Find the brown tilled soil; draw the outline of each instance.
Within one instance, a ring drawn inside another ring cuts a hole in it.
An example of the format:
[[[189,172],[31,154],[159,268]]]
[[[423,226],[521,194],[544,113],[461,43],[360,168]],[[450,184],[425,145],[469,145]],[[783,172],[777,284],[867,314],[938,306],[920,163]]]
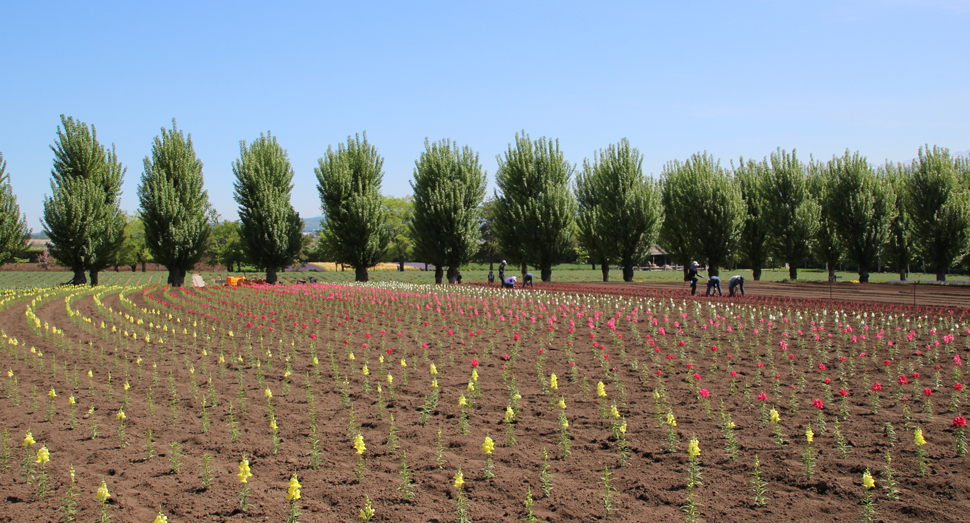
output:
[[[171,521],[285,521],[287,481],[295,471],[302,486],[301,521],[355,521],[367,495],[380,522],[454,522],[457,500],[452,478],[460,466],[465,476],[464,495],[471,521],[516,521],[526,517],[526,490],[531,488],[534,515],[540,520],[577,522],[606,520],[604,470],[609,469],[613,521],[682,521],[687,489],[687,441],[694,435],[700,441],[702,484],[695,491],[703,521],[860,521],[861,477],[867,467],[875,476],[876,521],[967,521],[970,482],[966,458],[955,458],[950,421],[965,410],[966,393],[953,413],[947,412],[961,368],[952,365],[953,350],[967,359],[967,336],[935,347],[941,335],[921,331],[912,346],[890,326],[885,338],[915,349],[931,344],[920,357],[905,348],[887,372],[880,362],[891,353],[871,339],[854,344],[830,323],[833,344],[811,342],[809,319],[800,320],[801,336],[781,318],[796,320],[798,312],[767,308],[753,320],[718,318],[705,301],[684,320],[677,309],[641,311],[635,334],[623,310],[615,339],[602,317],[591,340],[584,316],[570,336],[558,309],[532,310],[515,324],[469,313],[473,305],[439,296],[447,316],[437,315],[435,299],[381,295],[388,303],[336,301],[251,290],[206,290],[198,297],[152,295],[181,309],[146,301],[135,291],[127,308],[115,293],[102,296],[102,312],[89,294],[70,304],[92,323],[67,316],[63,296],[38,306],[37,318],[65,331],[57,343],[28,328],[24,300],[2,310],[0,422],[8,440],[0,474],[0,522],[57,521],[70,487],[68,467],[76,469],[78,521],[94,521],[101,513],[93,494],[103,478],[112,496],[105,510],[115,521],[151,523],[160,507]],[[43,443],[50,449],[49,492],[43,499],[22,479],[20,465]],[[628,461],[624,465],[595,391],[600,380],[627,423]],[[805,427],[816,419],[813,399],[825,400],[826,431],[814,437],[815,466],[810,480],[804,473]],[[751,283],[748,294],[776,291],[787,296],[827,298],[828,286]],[[514,446],[506,446],[504,417],[512,375],[521,397]],[[781,411],[785,446],[775,444],[771,428],[760,423],[760,392]],[[252,464],[249,513],[239,511],[237,464],[245,453]],[[657,416],[657,370],[676,421],[674,453],[667,450],[666,406]],[[572,455],[561,460],[556,402],[561,394],[567,406]],[[422,426],[420,412],[431,389],[430,361],[437,363],[440,402]],[[840,427],[847,455],[835,448],[841,372],[849,392],[846,417]],[[929,468],[919,476],[912,431],[919,423],[925,432]],[[965,289],[919,287],[916,296],[937,296],[941,303],[969,297]],[[364,479],[358,484],[351,435],[359,429],[366,443]],[[754,506],[751,480],[756,455],[766,484],[766,506]],[[482,442],[486,434],[495,439],[494,480],[484,480]],[[719,407],[736,423],[737,454],[729,460]],[[415,498],[407,501],[399,490],[403,449],[413,478]],[[282,441],[274,454],[265,389],[269,387]],[[885,453],[891,453],[899,495],[895,500],[886,496]],[[467,435],[460,432],[458,398],[462,393],[473,399]],[[897,386],[896,370],[922,373],[922,385]],[[883,384],[879,414],[872,415],[868,381]],[[126,372],[128,383],[124,445],[115,417],[123,401]],[[319,467],[311,468],[311,411],[319,440]],[[143,341],[148,322],[172,328],[179,317],[178,334],[154,329],[150,345]],[[545,496],[539,479],[545,449],[552,490]],[[922,387],[933,387],[933,416],[923,415]],[[480,361],[477,393],[467,391],[474,357]],[[547,383],[550,372],[559,375],[559,394],[544,391],[539,376]],[[202,488],[202,461],[210,455],[211,486]],[[110,332],[111,326],[139,332],[137,342]],[[870,290],[864,286],[866,300],[879,293],[892,300],[896,289]],[[56,389],[53,421],[47,421],[49,388]],[[20,445],[29,427],[37,444],[28,452]],[[230,401],[239,432],[238,442],[230,438]],[[72,429],[67,398],[76,397],[76,426]],[[173,442],[179,444],[180,471],[172,472]],[[546,331],[549,313],[560,314],[557,330]],[[392,414],[400,448],[389,444]],[[392,400],[381,369],[394,376]],[[887,421],[895,428],[896,442],[883,435]],[[333,349],[339,378],[334,377],[327,348]],[[208,432],[202,424],[203,393],[207,403]],[[154,436],[154,456],[147,455],[148,431]],[[141,327],[127,321],[122,313],[145,320]],[[284,378],[285,355],[290,355],[291,375]],[[402,305],[419,302],[422,316]],[[531,305],[501,301],[504,309]],[[375,391],[378,381],[384,383],[382,402]],[[361,366],[369,365],[368,392]],[[399,359],[407,358],[407,384]],[[312,365],[311,348],[315,348],[320,365]],[[701,387],[711,392],[706,402],[698,393]],[[330,296],[329,287],[308,291]],[[843,291],[847,299],[862,286]],[[607,310],[605,299],[592,310]]]

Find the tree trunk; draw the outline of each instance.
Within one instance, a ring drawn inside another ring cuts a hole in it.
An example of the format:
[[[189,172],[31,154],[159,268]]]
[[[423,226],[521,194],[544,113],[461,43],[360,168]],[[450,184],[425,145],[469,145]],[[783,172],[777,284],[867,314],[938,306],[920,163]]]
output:
[[[551,277],[552,271],[551,266],[541,267],[541,281],[546,283],[551,282]]]
[[[402,261],[399,261],[399,272],[405,272],[405,263],[402,259]]]
[[[623,278],[625,282],[633,282],[633,265],[623,265]]]
[[[907,277],[908,274],[905,266],[899,269],[899,277],[900,281],[905,281]]]
[[[143,262],[141,263],[142,271],[143,273],[147,272],[147,262]]]
[[[690,269],[689,266],[689,262],[688,264],[684,264],[682,267],[683,275],[683,281],[687,282],[688,280],[689,282],[688,274]]]
[[[449,266],[447,270],[447,277],[449,284],[455,284],[457,279],[457,272],[458,274],[457,268],[453,267],[454,266]]]
[[[177,267],[169,268],[168,284],[174,288],[181,288],[183,284],[184,280],[184,271]]]
[[[84,269],[74,269],[74,276],[71,282],[72,285],[83,285],[87,283],[87,278]]]
[[[861,268],[859,270],[859,282],[862,283],[868,283],[869,281],[869,271]]]
[[[269,284],[275,284],[277,281],[277,270],[275,266],[268,266],[266,272],[266,282]]]
[[[527,266],[527,264],[523,262],[521,266],[521,277],[523,281],[528,271]]]
[[[835,279],[835,267],[831,265],[829,265],[828,270],[828,275],[829,279],[834,281]]]
[[[601,263],[601,270],[603,278],[603,282],[608,282],[609,280],[609,265],[606,263]],[[594,265],[594,271],[595,269],[595,263]]]
[[[94,287],[98,285],[98,277],[99,271],[93,270],[92,269],[89,273],[90,279],[90,286]]]
[[[936,274],[936,277],[937,281],[945,282],[946,280],[946,274],[945,270],[938,270]]]
[[[718,267],[713,261],[709,260],[708,261],[708,277],[715,276],[719,276],[719,272]]]
[[[753,280],[756,281],[760,281],[762,273],[762,268],[760,267],[755,267],[753,270]]]
[[[591,262],[592,268],[591,270],[596,270],[596,264],[595,262]],[[606,281],[605,279],[604,281]]]
[[[436,284],[440,284],[442,283],[443,273],[443,268],[437,265],[435,267],[435,282]]]
[[[119,270],[119,266],[117,265],[115,265],[114,268],[115,272],[120,272]]]
[[[355,282],[368,282],[368,272],[367,267],[359,267],[355,269]]]
[[[494,261],[490,261],[489,264],[489,271],[492,272],[494,268]]]
[[[791,261],[789,263],[789,278],[792,282],[793,281],[797,280],[797,265],[795,262]]]

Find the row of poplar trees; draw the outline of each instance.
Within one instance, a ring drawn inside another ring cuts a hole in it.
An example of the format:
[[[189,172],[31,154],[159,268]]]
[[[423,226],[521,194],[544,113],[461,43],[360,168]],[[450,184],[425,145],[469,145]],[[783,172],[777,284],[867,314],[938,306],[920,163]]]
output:
[[[666,164],[658,182],[642,174],[643,156],[624,139],[584,160],[581,169],[566,161],[557,140],[532,139],[523,131],[499,158],[490,226],[502,252],[515,265],[538,267],[543,281],[551,281],[552,267],[565,258],[577,242],[592,262],[600,264],[606,281],[610,265],[620,265],[627,282],[656,244],[685,268],[693,260],[704,260],[713,276],[728,262],[739,260],[754,269],[755,280],[769,261],[788,263],[791,279],[797,279],[797,267],[810,257],[827,264],[832,275],[837,263],[847,262],[858,268],[861,282],[879,265],[893,266],[904,280],[910,264],[921,262],[940,278],[970,250],[970,162],[941,148],[921,148],[913,162],[875,167],[856,152],[826,161],[800,161],[794,152],[778,150],[759,161],[743,159],[728,169],[706,152]],[[97,273],[112,265],[124,238],[125,219],[118,203],[125,170],[114,151],[100,144],[93,127],[63,116],[53,148],[52,195],[44,198],[44,228],[51,240],[53,258],[74,271],[73,284],[97,283]],[[414,213],[408,227],[417,259],[436,266],[435,282],[456,280],[458,269],[479,250],[487,176],[475,151],[448,140],[426,143],[412,174]],[[137,190],[147,246],[155,260],[169,270],[169,284],[181,287],[187,272],[203,258],[213,212],[203,185],[202,162],[196,157],[190,137],[178,129],[174,123],[154,140]],[[368,270],[384,256],[392,235],[382,192],[383,160],[364,133],[328,149],[315,169],[324,218],[320,252],[329,260],[355,267],[357,281],[368,281]],[[275,283],[278,269],[290,264],[301,249],[303,221],[290,203],[293,171],[286,152],[270,133],[249,144],[241,142],[239,158],[231,164],[245,254]],[[0,258],[25,242],[28,234],[0,158]]]

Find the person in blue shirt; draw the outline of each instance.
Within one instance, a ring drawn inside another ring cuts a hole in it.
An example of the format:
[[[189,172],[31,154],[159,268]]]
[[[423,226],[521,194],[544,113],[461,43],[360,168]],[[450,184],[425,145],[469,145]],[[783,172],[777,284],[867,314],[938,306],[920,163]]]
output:
[[[533,275],[530,271],[525,275],[523,283],[523,288],[527,283],[530,287],[534,287],[534,282]]]
[[[722,296],[722,294],[719,277],[717,276],[709,276],[707,283],[706,296],[713,296],[712,289],[716,289],[718,296]]]
[[[734,298],[736,290],[740,290],[741,297],[745,297],[744,284],[744,278],[739,275],[735,275],[730,278],[728,283],[729,291],[729,296]]]

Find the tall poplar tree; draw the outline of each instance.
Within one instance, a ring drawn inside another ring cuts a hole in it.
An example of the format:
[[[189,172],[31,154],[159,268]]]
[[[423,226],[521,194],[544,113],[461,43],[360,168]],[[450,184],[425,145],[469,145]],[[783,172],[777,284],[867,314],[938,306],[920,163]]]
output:
[[[734,175],[741,191],[742,199],[745,203],[746,213],[744,224],[738,243],[738,253],[741,259],[748,263],[753,271],[753,280],[760,281],[763,267],[767,264],[769,258],[768,247],[768,226],[765,222],[764,201],[763,196],[759,188],[760,179],[768,168],[766,161],[758,162],[750,159],[746,162],[740,157],[739,164],[734,170]]]
[[[6,172],[6,163],[1,152],[0,154],[0,267],[11,262],[26,249],[30,231],[27,226],[26,216],[21,213],[16,197],[13,192],[9,176]]]
[[[204,189],[203,164],[196,156],[190,136],[177,129],[175,119],[171,130],[161,129],[161,135],[154,138],[151,156],[143,158],[144,170],[138,192],[141,210],[140,215],[144,224],[146,244],[154,261],[166,267],[169,273],[168,283],[174,287],[182,287],[186,274],[205,255],[207,242],[211,229],[209,222],[210,205],[207,193]]]
[[[916,252],[930,268],[936,271],[937,280],[945,281],[947,272],[952,265],[958,262],[965,256],[970,245],[970,193],[957,162],[951,158],[947,149],[934,146],[932,149],[920,147],[918,158],[913,161],[909,181],[907,204],[907,211],[911,221],[913,243]]]
[[[524,132],[516,134],[515,145],[511,144],[503,157],[498,157],[499,166],[496,175],[496,210],[494,229],[502,248],[514,261],[539,267],[543,282],[551,282],[552,266],[561,261],[570,249],[577,208],[575,199],[569,188],[570,179],[575,169],[564,157],[559,148],[558,140],[548,140],[544,137],[534,141]]]
[[[414,215],[408,227],[418,256],[435,264],[435,282],[442,283],[442,267],[448,267],[448,280],[451,284],[456,281],[458,266],[468,262],[477,251],[481,214],[486,185],[486,173],[482,168],[477,154],[467,145],[459,149],[458,145],[446,139],[433,143],[425,140],[425,150],[415,163],[414,176],[411,186],[414,193]]]
[[[61,114],[61,124],[58,128],[56,142],[51,147],[54,153],[51,187],[52,195],[44,199],[44,228],[51,241],[51,254],[61,265],[70,267],[74,274],[72,284],[81,285],[87,282],[85,271],[89,272],[91,286],[98,285],[98,272],[114,264],[114,259],[124,239],[125,216],[120,209],[120,191],[125,171],[117,156],[113,145],[110,151],[100,144],[93,126],[89,129],[87,124]]]
[[[693,256],[697,254],[693,240],[695,203],[693,199],[693,194],[690,190],[690,181],[682,163],[678,160],[674,160],[667,163],[664,167],[661,174],[661,199],[664,212],[664,219],[658,238],[658,244],[675,263],[682,266],[685,282]]]
[[[617,260],[622,267],[624,281],[633,282],[633,267],[638,266],[649,254],[655,242],[663,220],[660,192],[655,185],[644,177],[642,170],[643,157],[636,148],[632,148],[627,140],[623,139],[618,144],[612,145],[596,154],[592,162],[585,160],[582,172],[577,176],[576,192],[580,210],[578,219],[581,241],[591,253],[597,252],[604,267],[604,281],[608,280],[608,260]]]
[[[811,196],[820,207],[819,222],[811,246],[812,253],[818,261],[826,264],[830,280],[835,280],[836,265],[842,261],[843,253],[838,236],[836,223],[832,216],[832,210],[837,208],[838,204],[829,202],[830,197],[826,163],[811,159],[808,165],[807,187]]]
[[[240,232],[246,256],[266,272],[266,282],[272,284],[277,283],[277,270],[291,264],[301,250],[303,243],[302,233],[303,221],[291,204],[292,181],[294,173],[285,151],[271,134],[267,133],[248,146],[243,140],[240,144],[240,158],[233,162],[232,170],[236,177],[234,197],[239,206]]]
[[[387,211],[381,191],[383,158],[378,154],[376,147],[368,143],[365,132],[362,141],[360,135],[349,137],[346,144],[339,144],[336,150],[329,146],[325,156],[319,159],[315,171],[318,181],[318,190],[326,225],[321,234],[320,244],[323,251],[332,254],[335,262],[355,267],[355,279],[359,282],[368,282],[368,268],[377,264],[384,254],[392,232],[386,227]]]
[[[895,197],[890,186],[885,179],[878,177],[866,159],[857,152],[852,154],[847,150],[842,157],[835,157],[827,163],[826,174],[827,187],[824,211],[834,224],[841,247],[848,260],[858,266],[859,282],[868,282],[870,270],[876,267],[890,233],[890,224],[894,214]]]
[[[667,234],[662,236],[669,240],[674,239],[684,243],[667,252],[677,253],[676,249],[681,249],[680,255],[691,253],[701,256],[707,261],[710,275],[718,275],[718,268],[723,265],[734,251],[747,214],[739,185],[734,180],[730,172],[720,166],[719,162],[707,153],[696,153],[684,163],[676,162],[672,167],[674,172],[665,171],[664,190],[669,196],[663,200],[665,204],[668,200],[678,207],[673,213],[682,222],[670,224]],[[672,217],[668,215],[665,224]]]
[[[888,239],[884,249],[884,257],[887,263],[897,271],[901,281],[907,280],[910,265],[913,259],[913,250],[911,235],[911,223],[907,209],[907,202],[910,172],[910,166],[901,163],[893,164],[887,160],[881,174],[893,188],[894,200],[891,204],[895,211],[893,218],[890,222]]]
[[[762,180],[761,188],[765,202],[766,222],[770,230],[769,244],[775,257],[788,263],[790,280],[796,280],[798,267],[810,254],[813,240],[819,226],[820,208],[808,192],[806,170],[803,163],[799,161],[794,150],[790,153],[779,148],[769,159],[770,166]]]

